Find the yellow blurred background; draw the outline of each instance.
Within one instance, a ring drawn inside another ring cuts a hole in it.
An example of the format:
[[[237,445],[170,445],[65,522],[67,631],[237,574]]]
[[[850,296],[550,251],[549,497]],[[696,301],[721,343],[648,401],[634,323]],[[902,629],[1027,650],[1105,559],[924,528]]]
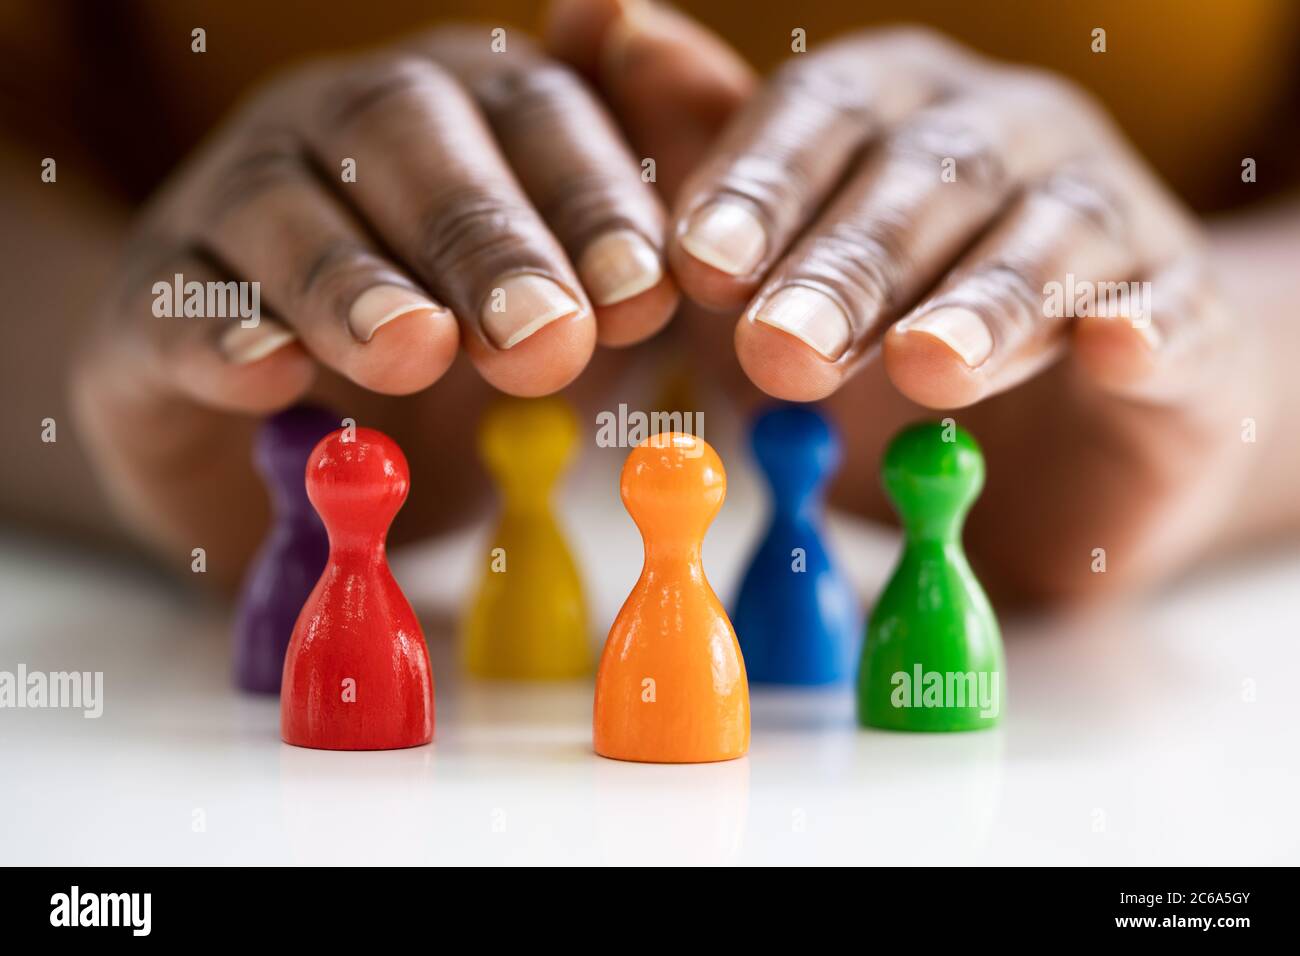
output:
[[[791,30],[804,28],[810,48],[838,34],[860,28],[907,21],[933,26],[992,56],[1049,67],[1073,78],[1102,97],[1138,146],[1175,188],[1200,210],[1225,208],[1262,198],[1282,183],[1294,182],[1300,92],[1300,5],[1288,0],[873,0],[869,3],[832,0],[686,0],[679,5],[730,41],[761,71],[790,55]],[[359,5],[348,0],[106,0],[99,2],[8,0],[0,5],[0,113],[12,129],[67,148],[79,147],[94,157],[106,182],[134,200],[143,197],[239,96],[261,77],[292,62],[315,55],[369,45],[442,21],[471,19],[536,31],[542,15],[542,0],[377,0]],[[1259,161],[1260,183],[1243,190],[1239,166],[1246,155]],[[207,31],[208,52],[201,58],[190,51],[190,31],[198,25]],[[1092,30],[1106,30],[1106,53],[1092,53]]]

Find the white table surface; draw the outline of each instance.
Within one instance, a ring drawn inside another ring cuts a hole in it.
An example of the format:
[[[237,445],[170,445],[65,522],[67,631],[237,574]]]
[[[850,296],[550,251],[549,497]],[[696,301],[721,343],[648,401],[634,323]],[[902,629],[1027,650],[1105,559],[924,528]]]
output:
[[[691,766],[634,765],[601,759],[590,751],[591,684],[541,685],[478,683],[457,675],[453,624],[484,538],[482,530],[394,556],[394,570],[426,623],[437,683],[437,738],[433,746],[388,753],[312,752],[280,743],[277,701],[240,696],[229,685],[229,611],[139,571],[14,538],[0,538],[0,669],[104,671],[105,707],[97,721],[70,710],[0,710],[0,862],[36,864],[461,863],[870,863],[1229,864],[1300,862],[1300,757],[1295,680],[1300,671],[1300,551],[1206,572],[1135,604],[1064,617],[1006,621],[1008,704],[999,730],[959,735],[892,734],[857,729],[848,690],[793,692],[754,688],[752,752],[739,762]],[[588,574],[593,622],[607,628],[640,568],[639,538],[616,501],[618,451],[591,451],[563,495],[565,523]],[[732,452],[729,499],[705,546],[706,570],[724,600],[731,595],[765,507],[752,475]],[[890,569],[894,537],[836,519],[831,541],[864,595],[872,596]]]

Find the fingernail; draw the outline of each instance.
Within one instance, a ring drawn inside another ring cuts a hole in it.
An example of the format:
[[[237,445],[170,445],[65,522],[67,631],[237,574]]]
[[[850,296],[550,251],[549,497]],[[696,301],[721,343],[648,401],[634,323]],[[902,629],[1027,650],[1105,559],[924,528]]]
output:
[[[941,307],[912,319],[907,320],[902,324],[901,331],[926,333],[940,340],[957,354],[968,367],[975,368],[988,358],[993,348],[993,338],[986,323],[975,313],[965,308],[948,306]]]
[[[794,285],[785,287],[767,300],[753,316],[754,320],[762,322],[796,337],[828,359],[836,361],[846,350],[851,340],[851,326],[842,308],[828,295],[810,287]]]
[[[239,365],[250,364],[266,357],[282,347],[296,340],[297,336],[284,325],[274,320],[263,317],[258,326],[247,328],[235,323],[220,336],[219,347],[229,362]]]
[[[729,275],[738,276],[749,274],[761,262],[767,247],[767,238],[762,223],[744,206],[736,202],[716,201],[698,210],[692,215],[680,240],[682,247],[695,258]]]
[[[596,305],[606,306],[627,300],[655,286],[663,276],[660,257],[650,245],[632,230],[620,229],[603,234],[591,242],[582,253],[578,265],[579,274],[585,288]]]
[[[508,277],[495,286],[481,309],[481,318],[486,335],[500,349],[510,349],[545,326],[559,319],[579,313],[583,307],[554,282],[539,275],[524,274]]]
[[[427,298],[406,287],[391,285],[378,285],[365,290],[354,301],[349,311],[348,324],[350,332],[360,342],[369,342],[379,328],[400,317],[422,311],[432,313],[446,311]]]

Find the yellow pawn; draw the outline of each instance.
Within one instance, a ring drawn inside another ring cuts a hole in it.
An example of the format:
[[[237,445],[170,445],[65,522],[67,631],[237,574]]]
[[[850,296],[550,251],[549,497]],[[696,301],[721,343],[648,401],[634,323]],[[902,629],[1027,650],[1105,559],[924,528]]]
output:
[[[485,413],[479,436],[480,452],[502,495],[502,511],[490,546],[485,574],[465,622],[463,647],[466,670],[479,677],[533,680],[577,678],[591,672],[593,662],[588,634],[586,606],[578,572],[563,535],[551,511],[550,492],[570,459],[578,430],[575,417],[564,400],[551,398],[531,400],[503,399]]]

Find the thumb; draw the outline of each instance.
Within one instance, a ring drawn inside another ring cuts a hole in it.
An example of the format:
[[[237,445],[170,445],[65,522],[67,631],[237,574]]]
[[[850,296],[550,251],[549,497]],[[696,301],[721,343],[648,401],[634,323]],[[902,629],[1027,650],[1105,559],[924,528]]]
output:
[[[544,38],[549,52],[579,70],[602,92],[636,151],[655,162],[655,180],[669,202],[726,121],[751,92],[758,80],[753,70],[734,49],[706,28],[675,10],[644,0],[552,0],[544,17]]]

